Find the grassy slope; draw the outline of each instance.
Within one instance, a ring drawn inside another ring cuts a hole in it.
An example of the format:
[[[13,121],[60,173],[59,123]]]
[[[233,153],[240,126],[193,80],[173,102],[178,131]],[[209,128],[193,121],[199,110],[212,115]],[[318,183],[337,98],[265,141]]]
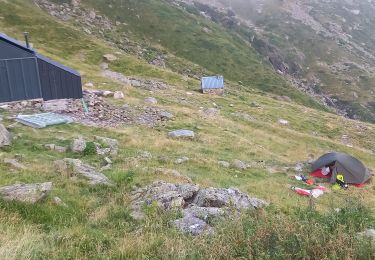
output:
[[[121,55],[120,62],[110,65],[114,69],[126,68],[125,74],[160,78],[176,86],[168,91],[158,91],[152,94],[159,100],[159,106],[175,114],[176,120],[153,129],[137,126],[115,129],[97,129],[76,124],[59,126],[39,130],[17,125],[10,130],[18,137],[10,148],[0,151],[0,157],[14,157],[21,154],[23,163],[28,166],[27,170],[15,172],[5,165],[0,164],[0,186],[20,182],[33,182],[54,181],[53,193],[45,202],[32,206],[19,203],[0,202],[0,258],[16,259],[65,258],[81,259],[86,258],[130,257],[135,258],[213,258],[219,255],[224,258],[243,257],[275,257],[283,252],[287,259],[295,244],[294,237],[306,251],[300,251],[301,256],[327,254],[340,258],[361,249],[358,245],[350,246],[353,233],[369,225],[361,222],[367,213],[358,209],[354,212],[349,210],[339,215],[320,215],[316,217],[295,213],[295,208],[306,208],[308,201],[294,194],[287,188],[288,184],[297,185],[292,176],[293,172],[283,170],[284,166],[293,165],[296,161],[305,160],[310,153],[316,156],[326,151],[337,150],[352,153],[360,158],[370,167],[375,168],[373,158],[375,134],[374,125],[353,121],[291,103],[278,102],[270,98],[232,89],[229,95],[222,97],[204,96],[194,91],[192,96],[186,94],[186,90],[192,90],[198,82],[186,82],[177,74],[159,69],[127,55]],[[132,185],[145,185],[154,180],[180,181],[167,176],[156,176],[153,172],[156,167],[174,168],[187,175],[202,186],[229,187],[234,186],[272,203],[272,208],[258,216],[245,215],[242,221],[218,228],[218,233],[211,237],[192,238],[178,233],[167,224],[172,215],[150,210],[149,217],[143,222],[137,222],[129,216],[129,193]],[[116,89],[122,88],[128,93],[125,102],[131,105],[141,105],[143,97],[150,96],[149,92],[129,87],[125,88],[100,76],[98,68],[103,53],[117,51],[107,47],[104,42],[85,36],[68,25],[56,22],[26,1],[0,2],[0,27],[12,36],[20,35],[25,30],[32,32],[34,45],[44,53],[78,69],[83,73],[85,81],[94,81],[98,87]],[[76,157],[99,167],[100,157],[52,153],[43,149],[43,144],[52,143],[67,144],[72,138],[82,134],[89,140],[96,134],[117,138],[121,148],[118,156],[114,158],[114,169],[105,173],[117,184],[115,188],[91,187],[82,181],[72,181],[56,174],[53,168],[53,161],[65,157]],[[356,198],[370,207],[374,206],[373,184],[359,190],[354,188],[348,192],[333,192],[324,196],[316,202],[321,212],[344,206],[347,198]],[[235,160],[249,161],[265,160],[268,167],[275,168],[276,173],[270,173],[262,167],[256,167],[242,172],[218,167],[217,160]],[[198,137],[193,141],[172,140],[166,137],[166,131],[183,127],[195,130]],[[214,101],[221,108],[221,115],[214,118],[206,118],[198,111],[198,107],[211,107]],[[161,155],[173,159],[183,155],[192,159],[186,164],[176,165],[158,160]],[[128,158],[135,157],[144,149],[154,154],[151,161],[140,161]],[[348,148],[338,142],[344,133],[353,139],[354,148]],[[231,114],[238,111],[251,114],[255,120],[247,121],[235,117]],[[68,206],[60,207],[53,204],[52,196],[59,196]],[[280,117],[290,121],[290,127],[280,127],[276,122]],[[311,234],[313,245],[294,236]],[[323,245],[326,239],[331,239],[339,251]],[[79,40],[66,45],[66,37]],[[14,121],[6,119],[4,125],[10,125]],[[258,103],[262,107],[253,107],[252,102]],[[275,238],[280,235],[283,242]],[[342,219],[353,221],[343,223]],[[1,116],[8,114],[0,111]],[[275,248],[272,253],[268,248]],[[333,224],[331,229],[325,227]]]

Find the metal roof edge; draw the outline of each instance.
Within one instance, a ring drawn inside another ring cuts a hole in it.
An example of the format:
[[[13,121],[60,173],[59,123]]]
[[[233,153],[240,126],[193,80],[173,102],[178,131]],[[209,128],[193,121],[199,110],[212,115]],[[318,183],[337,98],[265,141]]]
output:
[[[7,35],[3,33],[0,33],[0,39],[1,39],[13,45],[14,46],[18,47],[33,54],[35,54],[35,50],[31,49],[32,48],[27,48],[27,47],[17,40],[13,38],[12,38]]]
[[[36,53],[36,56],[37,58],[42,60],[53,65],[62,69],[75,75],[80,77],[81,76],[79,72],[73,69],[55,61],[42,55],[38,53]]]

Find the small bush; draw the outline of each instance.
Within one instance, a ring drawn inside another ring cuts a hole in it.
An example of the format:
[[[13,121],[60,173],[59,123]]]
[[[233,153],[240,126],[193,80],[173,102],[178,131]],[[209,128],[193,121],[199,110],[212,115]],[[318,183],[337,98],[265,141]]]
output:
[[[95,155],[96,153],[96,145],[92,142],[87,142],[86,144],[86,148],[84,149],[83,154],[86,156]]]

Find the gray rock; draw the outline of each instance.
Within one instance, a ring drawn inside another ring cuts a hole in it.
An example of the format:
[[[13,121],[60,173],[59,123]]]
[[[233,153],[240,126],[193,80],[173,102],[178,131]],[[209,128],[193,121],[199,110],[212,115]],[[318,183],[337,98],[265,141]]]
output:
[[[157,104],[157,100],[153,97],[146,97],[144,100],[145,103],[150,104]]]
[[[49,150],[53,151],[55,148],[55,144],[45,144],[44,147]]]
[[[177,164],[181,164],[190,160],[188,157],[185,156],[177,159],[176,159],[174,163]]]
[[[368,238],[372,240],[374,243],[375,241],[375,229],[368,229],[363,232],[358,233],[357,236],[361,238]]]
[[[174,221],[173,220],[173,224],[176,228],[185,233],[188,233],[195,236],[204,233],[213,233],[213,229],[204,221],[200,219],[193,216],[185,216],[184,218],[178,219]]]
[[[4,163],[10,166],[15,169],[21,170],[25,170],[26,168],[26,167],[15,159],[12,159],[6,158],[2,161],[4,161]]]
[[[104,137],[99,136],[95,136],[95,139],[101,142],[109,147],[111,151],[109,152],[113,155],[116,155],[118,153],[119,145],[118,141],[115,139]]]
[[[248,165],[245,163],[237,159],[233,161],[233,166],[238,169],[243,170],[248,168]]]
[[[110,66],[106,63],[102,63],[98,66],[103,70],[107,70],[109,67]]]
[[[45,147],[46,148],[49,150],[54,151],[61,153],[65,153],[68,149],[67,147],[60,146],[53,144],[46,144]]]
[[[223,167],[225,168],[229,168],[230,167],[230,163],[226,161],[219,161],[218,164]]]
[[[140,158],[142,160],[151,160],[152,158],[152,154],[148,151],[144,151],[137,157]]]
[[[117,56],[116,56],[112,54],[105,54],[104,56],[103,54],[103,58],[108,61],[116,61],[118,59]]]
[[[48,194],[52,188],[52,182],[45,182],[47,183],[25,184],[17,184],[9,186],[0,187],[0,195],[4,200],[13,201],[17,201],[29,203],[35,203],[45,199]]]
[[[202,207],[215,207],[219,208],[232,206],[237,209],[259,208],[268,205],[267,203],[259,199],[250,197],[246,194],[242,192],[235,188],[223,189],[225,188],[207,188],[205,189],[201,189],[198,193],[193,202],[196,205]]]
[[[56,205],[60,206],[67,207],[67,206],[60,198],[55,196],[53,199],[53,203]]]
[[[279,124],[285,126],[289,125],[289,121],[283,119],[279,119],[278,122]]]
[[[207,116],[216,116],[220,114],[220,110],[216,108],[208,108],[203,111]]]
[[[74,152],[78,153],[82,153],[86,148],[86,141],[81,137],[74,139],[71,145],[71,150]]]
[[[108,164],[112,164],[112,160],[110,158],[106,157],[105,156],[104,161],[106,165]]]
[[[124,99],[125,96],[123,92],[121,91],[115,91],[113,96],[115,100],[116,99]]]
[[[68,148],[66,147],[56,145],[54,149],[56,152],[63,153],[67,152]]]
[[[174,117],[172,113],[164,111],[165,112],[161,112],[160,115],[161,119],[164,120],[170,120],[174,118],[172,117]]]
[[[0,148],[2,147],[11,145],[12,141],[12,137],[10,133],[8,131],[3,124],[0,124]]]
[[[191,207],[184,209],[183,214],[184,212],[184,216],[192,216],[200,219],[206,221],[210,219],[219,217],[225,215],[225,210],[221,208],[211,207],[201,207],[193,205]]]
[[[133,80],[135,79],[131,80],[131,86],[136,87],[140,87],[141,86],[141,82],[138,80]]]
[[[81,160],[76,159],[66,158],[62,160],[58,160],[54,162],[56,170],[62,174],[63,174],[68,177],[72,177],[77,175],[82,177],[88,180],[91,185],[100,185],[98,184],[107,185],[112,185],[112,184],[108,178],[103,174],[99,172],[93,167],[89,165],[85,164],[83,164]]]
[[[166,209],[177,208],[181,208],[185,206],[186,202],[194,198],[197,193],[199,189],[199,185],[189,184],[175,184],[167,183],[163,181],[157,181],[144,188],[137,190],[133,192],[131,197],[132,203],[133,217],[138,218],[142,217],[142,208],[145,204],[148,205],[152,204],[154,202],[159,206]]]
[[[300,162],[299,162],[295,165],[294,170],[297,172],[303,172],[303,171],[305,167],[304,163]]]
[[[189,130],[174,130],[176,131],[172,131],[168,133],[168,136],[174,138],[193,138],[195,137],[195,133],[193,131]]]

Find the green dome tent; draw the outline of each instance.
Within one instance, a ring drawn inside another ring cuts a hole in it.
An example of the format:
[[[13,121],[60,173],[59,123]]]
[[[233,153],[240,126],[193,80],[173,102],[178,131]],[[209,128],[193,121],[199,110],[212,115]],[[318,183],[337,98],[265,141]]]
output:
[[[322,156],[318,159],[312,164],[312,170],[315,171],[321,168],[326,166],[330,166],[332,173],[330,180],[331,184],[336,182],[336,176],[339,174],[343,175],[345,183],[354,184],[360,184],[365,182],[371,178],[369,170],[365,167],[363,163],[357,159],[347,154],[341,153],[331,152],[333,153],[328,153]]]

